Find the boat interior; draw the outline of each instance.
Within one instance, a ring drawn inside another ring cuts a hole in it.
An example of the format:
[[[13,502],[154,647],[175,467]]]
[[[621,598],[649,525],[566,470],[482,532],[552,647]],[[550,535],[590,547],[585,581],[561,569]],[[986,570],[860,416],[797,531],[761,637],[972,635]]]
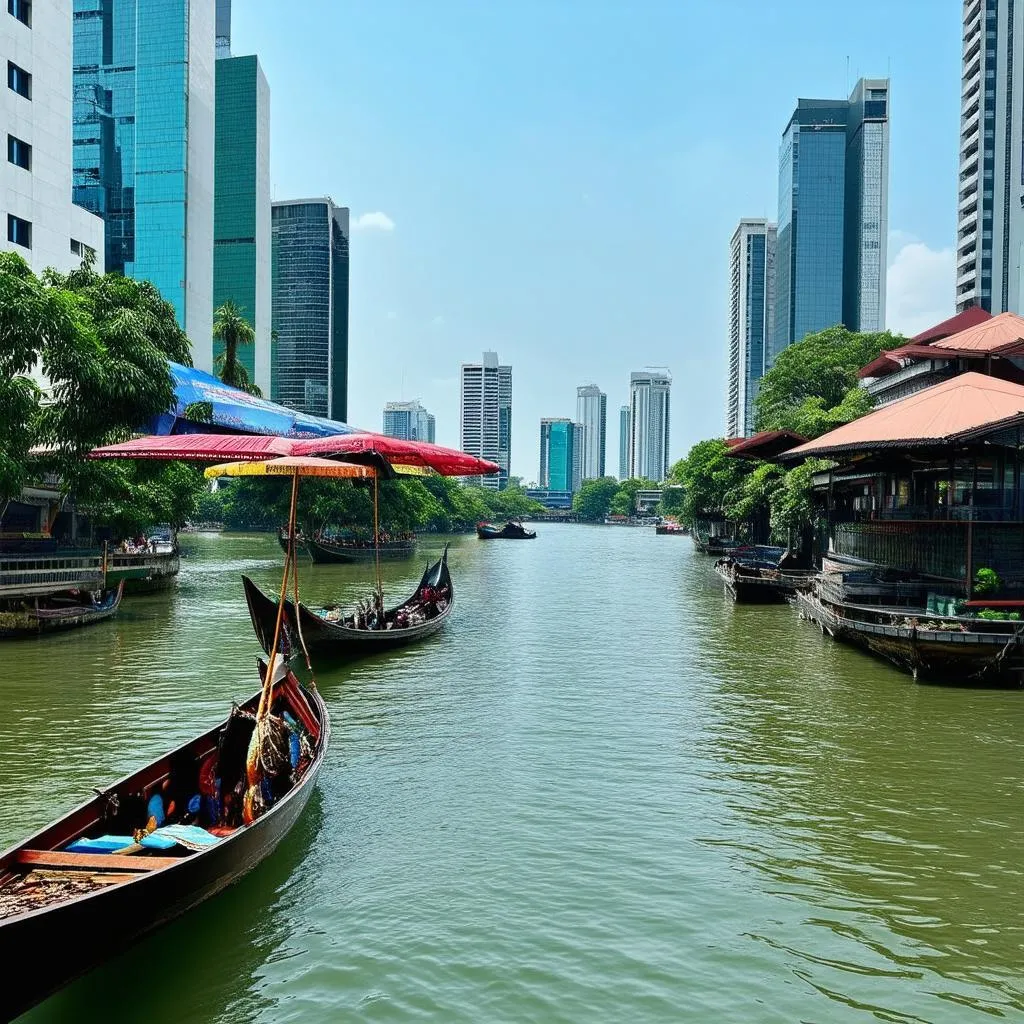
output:
[[[281,769],[275,776],[267,772],[255,788],[247,785],[247,755],[254,730],[259,694],[233,709],[226,722],[160,758],[96,796],[0,858],[0,920],[58,904],[166,868],[213,847],[255,821],[251,804],[254,788],[262,811],[270,810],[302,779],[319,746],[321,724],[300,684],[292,674],[281,671],[275,684],[271,707],[271,721],[283,723],[280,756]]]

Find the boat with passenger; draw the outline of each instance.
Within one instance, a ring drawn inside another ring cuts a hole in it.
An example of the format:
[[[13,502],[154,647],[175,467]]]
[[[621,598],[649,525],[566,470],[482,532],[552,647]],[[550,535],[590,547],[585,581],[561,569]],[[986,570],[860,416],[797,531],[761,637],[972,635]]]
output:
[[[505,539],[536,539],[536,532],[526,529],[520,521],[511,520],[500,526],[487,522],[481,522],[477,524],[477,537],[482,540]]]

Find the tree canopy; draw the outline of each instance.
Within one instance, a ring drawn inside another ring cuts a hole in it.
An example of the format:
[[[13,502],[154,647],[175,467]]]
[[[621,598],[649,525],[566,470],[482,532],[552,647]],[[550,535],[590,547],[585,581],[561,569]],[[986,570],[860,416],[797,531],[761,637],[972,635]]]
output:
[[[755,400],[757,429],[788,429],[812,439],[869,411],[872,397],[858,384],[857,371],[885,350],[897,347],[906,340],[889,332],[867,333],[852,332],[839,325],[807,336],[783,350],[761,380]]]

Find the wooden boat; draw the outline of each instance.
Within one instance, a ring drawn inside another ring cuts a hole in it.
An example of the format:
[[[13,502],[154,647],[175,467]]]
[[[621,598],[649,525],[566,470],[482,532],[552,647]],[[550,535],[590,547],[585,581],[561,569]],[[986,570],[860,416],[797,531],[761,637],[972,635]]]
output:
[[[521,523],[510,521],[500,527],[488,522],[477,523],[477,533],[480,540],[501,539],[536,539],[536,532],[526,529]]]
[[[270,855],[295,823],[311,795],[328,746],[330,727],[327,711],[318,693],[304,690],[295,676],[278,662],[273,693],[275,713],[287,710],[302,729],[302,755],[285,791],[251,824],[210,826],[211,830],[175,825],[133,844],[133,830],[145,827],[149,801],[168,784],[168,795],[195,793],[204,760],[221,779],[221,792],[232,793],[236,778],[245,779],[246,751],[260,694],[253,696],[222,723],[93,796],[79,807],[0,856],[0,960],[5,968],[0,1020],[13,1019],[79,975],[243,877]],[[88,850],[107,849],[123,840],[128,848],[107,852],[78,852],[84,846]]]
[[[781,603],[791,600],[799,590],[809,588],[816,573],[812,570],[782,570],[775,564],[761,564],[755,561],[745,561],[737,557],[727,556],[715,562],[715,572],[723,580],[727,594],[737,603]]]
[[[677,523],[670,522],[666,523],[656,524],[655,531],[657,535],[668,535],[685,536],[688,532],[685,526]]]
[[[818,625],[822,632],[888,660],[918,679],[977,685],[1021,685],[1024,681],[1024,623],[1010,620],[986,620],[954,615],[936,615],[923,608],[895,605],[836,603],[828,598],[828,588],[819,581],[813,589],[796,593],[796,604],[802,617]]]
[[[0,638],[23,638],[90,625],[110,618],[117,614],[125,585],[123,579],[115,588],[94,592],[86,590],[67,591],[26,599],[8,599],[0,603]]]
[[[307,548],[305,538],[300,534],[296,534],[296,553],[300,556],[310,557]],[[279,545],[283,551],[288,552],[289,537],[287,528],[282,528],[278,530],[277,535]]]
[[[692,534],[695,548],[699,553],[719,556],[727,554],[740,546],[739,542],[733,539],[714,535],[703,537],[695,530]]]
[[[455,601],[454,587],[448,567],[446,546],[441,558],[426,569],[417,588],[408,600],[385,612],[386,629],[357,628],[354,614],[344,615],[337,606],[311,608],[302,603],[298,605],[302,636],[309,652],[339,658],[360,657],[420,641],[439,632],[449,620]],[[278,603],[264,594],[248,577],[242,576],[243,585],[254,629],[264,650],[270,652]],[[301,650],[295,604],[288,600],[285,610],[285,656],[290,657]],[[425,603],[431,610],[427,618],[414,622]],[[446,594],[442,605],[430,597],[430,592]],[[400,625],[407,618],[408,624]]]
[[[376,560],[378,553],[381,560],[394,560],[408,558],[415,554],[416,538],[382,542],[376,546],[372,541],[356,541],[334,540],[323,538],[306,538],[305,549],[315,563],[343,563],[372,562]]]

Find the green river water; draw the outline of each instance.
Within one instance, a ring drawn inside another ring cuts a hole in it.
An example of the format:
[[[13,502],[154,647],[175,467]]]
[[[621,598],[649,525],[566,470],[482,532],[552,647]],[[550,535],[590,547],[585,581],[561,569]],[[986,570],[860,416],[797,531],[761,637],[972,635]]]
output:
[[[690,540],[639,529],[549,525],[530,543],[452,539],[457,606],[446,634],[417,648],[318,674],[334,722],[332,748],[307,812],[276,854],[246,880],[40,1005],[24,1021],[266,1022],[291,1021],[587,1022],[1024,1021],[1024,693],[919,686],[885,664],[829,641],[787,607],[733,607]],[[281,552],[270,536],[187,536],[179,584],[166,594],[126,599],[117,620],[64,636],[0,646],[0,845],[7,846],[120,775],[223,718],[231,702],[255,690],[255,644],[238,581],[244,571],[270,589],[279,578]],[[326,566],[305,570],[306,597],[348,599],[366,594],[368,570]],[[443,540],[427,537],[417,561],[386,566],[389,597],[404,597]]]

